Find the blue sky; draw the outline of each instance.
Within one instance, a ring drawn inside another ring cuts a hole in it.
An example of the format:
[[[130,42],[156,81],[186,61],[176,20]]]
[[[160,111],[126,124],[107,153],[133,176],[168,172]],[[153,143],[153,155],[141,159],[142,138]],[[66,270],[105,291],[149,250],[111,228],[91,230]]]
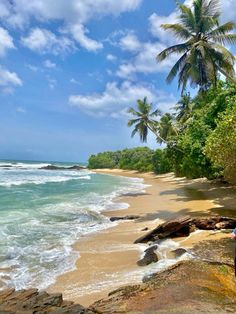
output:
[[[82,0],[0,0],[0,100],[1,104],[0,125],[0,158],[69,161],[85,161],[89,155],[106,150],[113,150],[141,145],[138,138],[130,139],[131,130],[127,128],[127,107],[134,106],[137,99],[146,96],[164,112],[173,107],[179,96],[176,84],[166,85],[165,78],[167,73],[174,61],[173,58],[161,64],[155,63],[155,56],[168,45],[176,42],[173,37],[161,30],[160,24],[173,22],[176,17],[174,0]],[[224,0],[222,8],[224,20],[236,20],[236,0]],[[153,148],[157,147],[154,138],[150,138],[148,145]]]

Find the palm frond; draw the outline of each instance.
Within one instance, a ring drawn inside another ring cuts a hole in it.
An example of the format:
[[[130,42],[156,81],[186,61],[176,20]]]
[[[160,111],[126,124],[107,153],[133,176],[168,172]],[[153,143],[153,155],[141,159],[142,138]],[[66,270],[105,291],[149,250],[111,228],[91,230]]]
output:
[[[187,43],[184,43],[172,46],[165,49],[160,53],[157,56],[157,61],[159,61],[159,62],[164,60],[170,55],[176,53],[182,53],[187,51],[190,45],[187,41]]]
[[[128,126],[129,127],[130,127],[139,122],[140,121],[139,117],[138,119],[133,119],[129,120],[127,124]]]
[[[229,32],[233,31],[236,27],[236,23],[232,22],[228,22],[226,23],[222,25],[221,25],[215,29],[210,32],[209,32],[207,36],[210,38],[213,36],[224,35],[228,33]]]
[[[134,116],[138,116],[139,118],[140,114],[140,113],[133,108],[131,106],[127,111],[128,113],[133,115]]]
[[[210,0],[209,2],[210,3],[204,2],[203,6],[204,4],[204,14],[208,16],[219,17],[220,15],[220,4],[219,0]]]
[[[226,44],[236,44],[236,34],[224,34],[226,35],[221,35],[211,36],[211,40],[213,40],[214,41],[225,45]]]
[[[177,23],[175,24],[162,24],[161,27],[165,30],[169,30],[175,34],[177,38],[185,40],[188,40],[192,35],[190,31],[182,25]]]
[[[179,71],[182,67],[184,63],[185,62],[187,57],[187,53],[185,53],[176,63],[172,68],[169,73],[166,79],[167,83],[171,83],[176,76]]]

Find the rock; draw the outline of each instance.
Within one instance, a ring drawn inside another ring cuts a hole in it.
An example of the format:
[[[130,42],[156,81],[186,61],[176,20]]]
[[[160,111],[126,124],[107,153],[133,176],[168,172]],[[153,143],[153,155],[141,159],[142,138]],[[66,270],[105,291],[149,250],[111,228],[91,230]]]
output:
[[[204,230],[226,229],[232,229],[236,227],[236,219],[232,218],[217,216],[213,216],[215,217],[203,218],[199,218],[193,219],[193,223],[197,229]]]
[[[180,248],[173,250],[170,252],[173,257],[176,258],[180,257],[184,254],[187,253],[187,250],[183,248]]]
[[[110,220],[112,222],[122,220],[134,220],[140,218],[140,216],[136,215],[126,215],[128,216],[118,217],[111,217]]]
[[[149,229],[150,228],[146,227],[141,230],[142,231],[148,231]]]
[[[185,216],[183,217],[182,217],[170,220],[160,225],[156,228],[145,235],[137,239],[134,243],[146,243],[150,241],[156,241],[160,239],[164,239],[171,236],[171,237],[178,236],[189,235],[190,229],[190,223],[193,219],[189,216]]]
[[[138,261],[137,264],[139,266],[146,266],[152,263],[156,263],[158,260],[157,254],[154,252],[157,248],[159,246],[155,245],[150,247],[144,251],[145,254],[143,258]]]
[[[192,218],[189,216],[184,216],[176,219],[172,219],[160,225],[156,228],[152,230],[145,235],[137,239],[134,243],[146,243],[150,241],[153,242],[158,242],[158,240],[162,240],[171,237],[169,238],[188,236],[192,232],[198,229],[203,230],[213,230],[230,229],[234,229],[236,226],[236,218],[231,218],[219,216],[208,217],[198,218]]]
[[[85,169],[87,168],[82,166],[76,165],[68,167],[58,166],[53,165],[49,165],[47,166],[42,167],[39,169],[44,170],[80,170]]]
[[[123,314],[128,313],[156,313],[167,314],[172,313],[176,314],[201,313],[227,314],[229,309],[236,311],[236,284],[233,267],[222,264],[191,260],[187,261],[181,262],[171,267],[166,270],[156,274],[148,281],[139,285],[125,287],[117,290],[106,298],[94,303],[90,308],[96,310],[100,313],[106,314],[115,313]]]
[[[63,301],[62,294],[58,293],[54,294],[49,294],[44,291],[39,292],[37,289],[32,289],[17,291],[13,289],[8,289],[0,292],[0,314],[63,314],[89,314],[98,313],[91,310],[87,309],[82,306],[78,304],[73,304],[73,302],[67,301]]]

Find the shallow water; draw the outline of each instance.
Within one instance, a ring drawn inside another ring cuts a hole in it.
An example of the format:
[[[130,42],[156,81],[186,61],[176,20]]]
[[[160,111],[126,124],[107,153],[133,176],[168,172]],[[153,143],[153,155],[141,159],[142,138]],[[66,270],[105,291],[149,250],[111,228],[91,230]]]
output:
[[[127,178],[96,174],[86,170],[77,171],[65,170],[50,171],[39,169],[49,164],[32,162],[18,162],[2,161],[0,165],[0,273],[0,288],[11,287],[18,289],[33,287],[44,288],[53,283],[58,275],[73,268],[79,253],[73,251],[72,246],[75,241],[86,234],[104,229],[114,225],[101,213],[105,210],[127,208],[127,204],[113,203],[113,199],[125,193],[140,193],[145,187],[140,179]]]

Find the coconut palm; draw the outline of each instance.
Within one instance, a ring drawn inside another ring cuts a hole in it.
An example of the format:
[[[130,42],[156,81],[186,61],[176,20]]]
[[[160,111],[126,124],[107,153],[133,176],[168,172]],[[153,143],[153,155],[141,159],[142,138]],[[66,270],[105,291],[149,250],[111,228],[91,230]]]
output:
[[[175,54],[181,55],[171,70],[167,77],[167,82],[170,83],[178,75],[178,82],[179,88],[182,88],[182,94],[186,87],[188,81],[192,87],[199,86],[201,90],[205,90],[209,88],[211,84],[216,84],[219,73],[223,74],[227,78],[236,84],[234,67],[235,57],[229,50],[224,47],[225,44],[236,44],[236,34],[231,33],[236,27],[235,22],[228,22],[222,25],[219,22],[220,15],[219,4],[219,0],[194,0],[192,8],[178,2],[176,3],[180,12],[178,19],[178,23],[172,24],[163,24],[162,28],[175,34],[176,38],[185,41],[182,43],[174,45],[164,50],[157,56],[157,60],[160,62]]]
[[[152,103],[148,103],[147,98],[146,96],[143,100],[137,100],[137,109],[131,108],[129,108],[128,113],[134,116],[134,119],[129,120],[128,122],[128,126],[130,127],[134,126],[134,130],[132,132],[131,136],[133,137],[138,133],[140,137],[141,142],[147,142],[148,131],[149,132],[150,131],[156,135],[158,139],[165,142],[165,140],[160,138],[157,128],[158,128],[158,121],[154,119],[162,114],[161,113],[159,109],[157,109],[153,111],[153,107]]]
[[[191,102],[191,98],[190,93],[188,93],[183,95],[182,96],[180,100],[179,100],[174,108],[177,112],[176,114],[176,118],[177,122],[181,122],[183,124],[189,119],[193,110],[193,103]]]
[[[171,142],[178,134],[178,129],[174,122],[174,118],[173,117],[170,113],[165,113],[161,118],[158,126],[159,136],[157,139],[160,144],[164,141],[163,140],[166,142]]]

